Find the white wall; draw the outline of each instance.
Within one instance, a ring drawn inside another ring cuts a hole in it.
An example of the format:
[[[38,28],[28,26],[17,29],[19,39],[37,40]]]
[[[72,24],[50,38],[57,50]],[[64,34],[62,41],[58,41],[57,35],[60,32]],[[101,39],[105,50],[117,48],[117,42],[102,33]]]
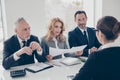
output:
[[[102,11],[103,16],[110,15],[116,17],[120,22],[120,8],[119,10],[120,6],[120,0],[103,0],[103,9],[102,7],[103,11],[102,9],[103,13]]]
[[[6,13],[7,25],[8,37],[10,37],[13,33],[14,35],[14,28],[13,30],[14,23],[18,17],[23,17],[28,20],[29,24],[30,22],[31,30],[32,34],[36,35],[40,37],[44,35],[47,31],[47,26],[49,21],[52,17],[56,17],[57,16],[61,18],[62,18],[66,25],[66,35],[67,33],[67,32],[74,28],[75,25],[74,20],[74,15],[75,11],[83,8],[83,10],[85,10],[88,16],[88,26],[95,26],[96,24],[96,23],[101,16],[110,15],[114,16],[118,19],[120,20],[120,13],[119,6],[120,0],[87,0],[83,0],[84,5],[83,6],[82,8],[81,7],[77,7],[66,4],[62,4],[62,2],[60,2],[65,0],[5,0]],[[64,1],[67,2],[67,1],[68,0]]]
[[[74,28],[76,26],[74,22],[74,13],[78,10],[84,9],[87,13],[88,17],[88,24],[86,25],[90,26],[94,26],[94,13],[93,9],[94,7],[93,3],[94,4],[93,0],[83,0],[84,6],[82,7],[69,4],[69,1],[71,1],[71,0],[67,0],[64,2],[68,2],[66,3],[64,4],[60,1],[64,1],[64,0],[5,0],[6,13],[7,25],[8,37],[10,37],[13,33],[14,35],[14,22],[18,19],[16,18],[23,17],[29,21],[31,28],[31,30],[32,34],[36,35],[40,37],[44,35],[47,31],[47,27],[48,23],[51,18],[55,17],[59,16],[58,17],[62,18],[65,23],[66,27],[66,32],[65,32],[67,36],[67,32]]]
[[[87,25],[87,26],[92,27],[94,27],[94,14],[95,16],[94,11],[94,0],[82,0],[84,1],[84,5],[82,6],[84,6],[84,10],[85,10],[88,18]]]
[[[6,0],[5,2],[6,10],[7,24],[8,30],[8,34],[9,38],[13,33],[14,35],[14,28],[13,30],[14,26],[14,22],[18,19],[16,18],[23,17],[30,23],[31,28],[31,32],[36,35],[39,35],[43,33],[42,31],[41,33],[40,26],[41,28],[46,26],[45,21],[45,15],[44,17],[45,12],[44,9],[45,11],[44,6],[44,1],[42,0]]]

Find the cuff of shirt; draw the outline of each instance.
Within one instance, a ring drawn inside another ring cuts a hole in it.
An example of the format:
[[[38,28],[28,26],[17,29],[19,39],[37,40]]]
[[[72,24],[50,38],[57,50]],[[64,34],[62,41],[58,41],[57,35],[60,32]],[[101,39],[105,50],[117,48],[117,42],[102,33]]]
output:
[[[88,56],[90,53],[90,48],[88,51]]]
[[[40,55],[42,55],[43,50],[39,51],[36,52]]]
[[[17,56],[15,52],[13,55],[14,60],[17,61],[20,57]]]

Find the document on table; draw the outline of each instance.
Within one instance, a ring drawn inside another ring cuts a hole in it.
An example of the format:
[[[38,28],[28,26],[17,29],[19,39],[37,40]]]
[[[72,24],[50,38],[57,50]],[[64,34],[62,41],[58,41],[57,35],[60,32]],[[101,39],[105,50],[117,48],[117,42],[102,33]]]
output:
[[[43,63],[38,63],[40,64],[35,64],[26,68],[26,70],[30,71],[34,73],[47,69],[52,67],[54,66]]]
[[[70,57],[66,57],[68,58],[65,58],[62,60],[60,62],[68,66],[77,65],[75,64],[80,64],[81,62],[81,60],[77,58]]]
[[[61,49],[49,47],[49,51],[50,55],[55,56],[60,55],[66,53],[71,53],[82,50],[88,45],[84,45],[82,46],[73,47],[70,49]]]

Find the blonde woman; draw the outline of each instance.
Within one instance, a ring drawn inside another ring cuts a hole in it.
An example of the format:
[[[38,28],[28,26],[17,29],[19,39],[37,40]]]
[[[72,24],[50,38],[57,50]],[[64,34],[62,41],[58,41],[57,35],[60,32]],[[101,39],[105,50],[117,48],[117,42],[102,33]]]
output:
[[[66,40],[64,35],[63,34],[63,33],[65,30],[64,24],[62,20],[59,18],[53,18],[50,22],[48,26],[48,30],[47,34],[43,37],[41,41],[41,45],[43,49],[43,54],[42,54],[47,61],[51,61],[53,59],[57,59],[62,57],[62,55],[57,56],[53,57],[49,52],[49,47],[57,48],[62,49],[67,49],[68,47],[66,43]]]

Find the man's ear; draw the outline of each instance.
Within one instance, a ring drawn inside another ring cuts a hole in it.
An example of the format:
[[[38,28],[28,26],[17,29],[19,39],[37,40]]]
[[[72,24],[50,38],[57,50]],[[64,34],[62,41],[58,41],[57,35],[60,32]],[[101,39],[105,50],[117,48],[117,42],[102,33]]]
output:
[[[76,22],[76,18],[74,18],[74,22]]]
[[[17,29],[15,27],[14,32],[17,33]]]

